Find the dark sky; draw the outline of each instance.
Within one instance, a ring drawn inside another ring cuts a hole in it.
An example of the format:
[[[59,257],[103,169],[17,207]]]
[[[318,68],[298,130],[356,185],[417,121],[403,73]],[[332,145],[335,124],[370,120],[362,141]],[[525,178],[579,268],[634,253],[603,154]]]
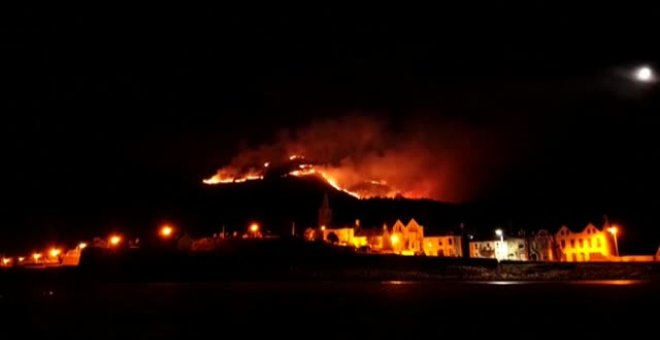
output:
[[[412,118],[430,122],[452,120],[472,125],[495,125],[506,122],[517,150],[495,185],[474,198],[474,203],[487,205],[500,214],[533,221],[535,216],[559,216],[584,223],[605,213],[629,227],[628,237],[657,243],[660,235],[655,214],[658,209],[659,89],[634,83],[624,75],[640,63],[659,67],[657,10],[646,8],[555,7],[536,2],[523,7],[484,7],[475,3],[462,8],[300,8],[230,7],[22,8],[2,11],[1,17],[0,140],[2,195],[0,242],[6,244],[20,235],[56,237],[61,228],[79,229],[96,215],[109,216],[106,225],[121,224],[126,211],[135,211],[167,196],[182,196],[199,185],[199,181],[230,160],[241,145],[254,146],[271,140],[282,128],[294,129],[312,122],[358,112],[377,117],[395,126]]]

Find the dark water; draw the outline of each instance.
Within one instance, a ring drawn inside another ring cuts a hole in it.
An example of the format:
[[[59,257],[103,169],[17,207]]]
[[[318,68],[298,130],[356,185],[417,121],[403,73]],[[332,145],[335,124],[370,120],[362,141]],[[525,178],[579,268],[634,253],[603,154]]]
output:
[[[310,338],[468,338],[481,337],[502,338],[623,338],[628,339],[655,338],[660,322],[660,284],[656,282],[634,281],[608,281],[551,283],[471,282],[390,282],[200,283],[124,283],[104,284],[82,287],[51,287],[31,284],[23,288],[20,294],[6,295],[0,299],[0,339],[25,338],[30,335],[76,338],[243,338],[255,336],[302,336]]]

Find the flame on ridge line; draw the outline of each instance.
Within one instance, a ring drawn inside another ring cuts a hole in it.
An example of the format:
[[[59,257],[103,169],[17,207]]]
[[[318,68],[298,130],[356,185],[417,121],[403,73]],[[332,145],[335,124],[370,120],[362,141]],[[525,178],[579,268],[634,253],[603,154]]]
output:
[[[344,188],[340,186],[336,179],[331,176],[324,171],[316,168],[313,164],[303,163],[298,165],[296,169],[290,171],[283,176],[293,176],[297,177],[312,176],[318,176],[334,188],[344,192],[356,198],[367,198],[355,192]],[[248,181],[263,180],[266,169],[270,166],[270,162],[265,162],[263,165],[263,169],[250,171],[248,173],[241,176],[223,176],[221,171],[209,178],[203,180],[203,183],[210,185],[234,183],[242,183]],[[376,185],[387,185],[386,181],[378,180],[369,180],[368,183]],[[295,154],[288,157],[290,161],[305,159],[300,155]]]

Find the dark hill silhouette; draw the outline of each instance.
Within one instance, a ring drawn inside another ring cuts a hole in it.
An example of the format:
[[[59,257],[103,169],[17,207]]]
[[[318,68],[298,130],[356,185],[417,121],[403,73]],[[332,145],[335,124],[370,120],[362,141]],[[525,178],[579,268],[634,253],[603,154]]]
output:
[[[317,225],[317,216],[324,194],[328,195],[333,215],[333,226],[354,225],[357,218],[363,228],[381,227],[384,222],[390,224],[398,218],[405,221],[414,218],[434,229],[445,229],[459,225],[456,221],[460,209],[456,206],[428,200],[410,200],[402,198],[392,199],[375,199],[359,200],[348,194],[334,188],[320,178],[311,176],[302,178],[292,177],[279,178],[269,177],[264,180],[209,186],[203,188],[199,199],[198,214],[206,220],[205,227],[214,226],[216,231],[223,227],[233,229],[248,225],[252,220],[262,222],[267,229],[274,233],[289,235],[294,222],[296,226],[297,232],[302,234],[303,228]]]

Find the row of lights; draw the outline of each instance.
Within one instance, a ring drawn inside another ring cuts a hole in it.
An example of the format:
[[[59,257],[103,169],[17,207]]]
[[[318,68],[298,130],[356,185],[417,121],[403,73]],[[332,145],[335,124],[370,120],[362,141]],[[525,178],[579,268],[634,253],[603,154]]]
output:
[[[174,234],[174,228],[169,225],[163,225],[159,230],[159,234],[161,237],[166,239],[172,237]],[[117,234],[111,234],[108,239],[108,245],[111,247],[117,247],[122,243],[123,239],[121,235]],[[54,247],[47,252],[48,257],[53,259],[58,258],[62,253],[62,249]],[[30,255],[36,264],[43,259],[44,255],[40,252],[35,252]],[[0,260],[3,266],[9,266],[13,262],[13,258],[9,257],[4,257]],[[76,250],[81,251],[89,246],[86,242],[81,242],[77,245]],[[16,258],[18,263],[22,263],[27,259],[23,255]]]
[[[163,225],[158,231],[159,236],[164,239],[169,239],[175,235],[175,229],[170,225]],[[123,239],[121,235],[117,234],[111,234],[108,239],[108,247],[118,247],[122,243]],[[51,248],[47,254],[52,258],[58,258],[62,254],[62,250],[58,248]],[[260,227],[258,223],[252,223],[249,227],[249,232],[255,235],[259,233]],[[31,255],[35,263],[40,261],[43,257],[43,254],[39,252],[36,252]],[[7,266],[12,263],[12,258],[6,258],[2,258],[2,265]],[[80,251],[86,248],[89,244],[82,242],[77,245],[77,250]],[[18,257],[17,259],[19,263],[25,262],[25,257]]]
[[[62,249],[54,247],[47,252],[48,257],[53,259],[58,258],[62,253]],[[44,255],[40,252],[35,252],[30,255],[36,264],[42,259]],[[7,266],[11,264],[14,258],[7,257],[3,257],[2,260],[2,265]],[[87,243],[82,242],[78,244],[77,249],[79,251],[87,247]],[[23,255],[16,258],[18,263],[22,263],[27,259]]]

